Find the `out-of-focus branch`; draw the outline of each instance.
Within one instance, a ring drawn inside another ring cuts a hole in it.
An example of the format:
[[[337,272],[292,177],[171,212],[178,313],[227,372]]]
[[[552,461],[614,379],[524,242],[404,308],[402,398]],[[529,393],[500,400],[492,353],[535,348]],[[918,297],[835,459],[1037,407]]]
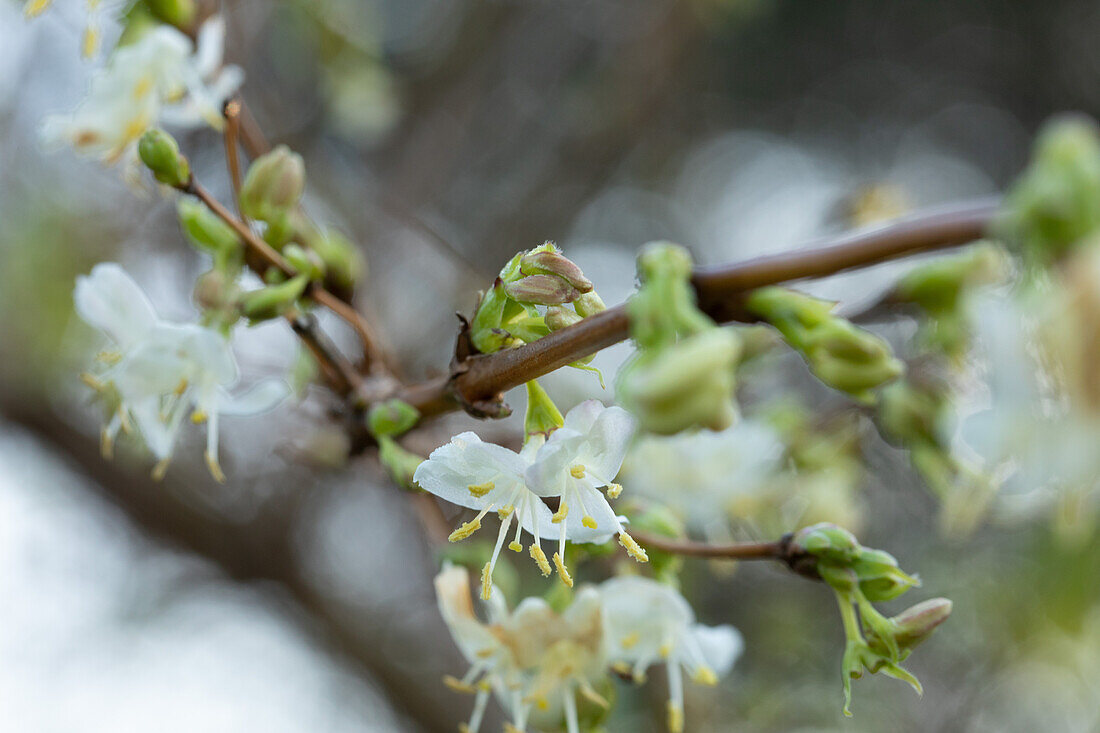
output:
[[[698,269],[692,279],[701,309],[720,322],[751,319],[743,307],[743,296],[752,289],[796,280],[826,276],[850,269],[868,266],[912,254],[966,244],[979,239],[997,209],[996,200],[982,200],[948,208],[918,213],[887,225],[828,238],[810,246],[744,262]],[[501,393],[628,338],[629,326],[625,305],[618,305],[524,346],[491,354],[474,356],[459,364],[451,375],[402,388],[396,396],[414,406],[426,417],[497,399]]]

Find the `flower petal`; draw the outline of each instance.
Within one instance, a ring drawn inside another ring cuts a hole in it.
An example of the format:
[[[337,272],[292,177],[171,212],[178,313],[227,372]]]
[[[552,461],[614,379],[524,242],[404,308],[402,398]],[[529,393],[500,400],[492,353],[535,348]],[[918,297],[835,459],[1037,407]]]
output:
[[[133,279],[117,263],[102,263],[94,267],[89,276],[78,276],[74,296],[75,310],[83,320],[106,333],[121,348],[126,349],[146,335],[158,321],[157,315],[145,294]]]
[[[222,394],[219,400],[218,412],[224,415],[237,416],[255,415],[272,409],[285,399],[290,394],[290,388],[285,381],[277,379],[268,379],[258,382],[246,391],[237,395]]]

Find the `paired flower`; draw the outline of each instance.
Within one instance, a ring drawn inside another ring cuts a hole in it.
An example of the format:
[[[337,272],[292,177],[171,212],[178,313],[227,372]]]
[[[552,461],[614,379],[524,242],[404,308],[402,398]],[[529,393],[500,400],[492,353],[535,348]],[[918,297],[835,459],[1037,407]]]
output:
[[[502,520],[493,554],[482,573],[482,598],[491,597],[492,573],[514,517],[518,525],[509,549],[522,552],[521,538],[524,530],[534,537],[528,551],[546,577],[552,570],[541,545],[541,537],[558,533],[558,548],[552,559],[563,582],[571,587],[573,582],[564,562],[565,541],[604,542],[614,534],[635,560],[646,562],[646,553],[623,529],[624,518],[617,516],[607,500],[618,496],[622,487],[612,482],[618,473],[635,428],[634,420],[626,411],[616,407],[608,408],[596,401],[587,401],[569,411],[562,426],[551,433],[548,440],[537,434],[529,438],[520,453],[481,441],[474,433],[464,432],[436,450],[417,469],[412,479],[424,489],[450,502],[480,511],[476,518],[456,529],[449,539],[457,541],[467,538],[481,527],[481,520],[489,511],[496,511]],[[543,499],[558,498],[558,509],[552,513]]]
[[[163,124],[191,128],[207,124],[219,130],[223,123],[221,112],[223,101],[240,86],[244,75],[238,67],[222,65],[225,25],[219,16],[201,26],[196,47],[188,37],[171,26],[161,25],[148,32],[135,42],[117,49],[104,68],[93,77],[88,95],[72,114],[48,117],[43,124],[42,139],[49,145],[69,144],[80,154],[110,165],[123,161],[128,179],[137,174],[137,141],[148,128]]]
[[[218,424],[220,415],[251,415],[268,410],[284,398],[288,387],[279,380],[265,380],[240,396],[230,395],[226,388],[237,382],[239,370],[228,342],[216,331],[193,324],[177,324],[160,320],[143,292],[118,264],[106,263],[97,265],[89,276],[79,276],[74,294],[75,309],[82,319],[105,333],[115,348],[99,353],[98,360],[106,367],[96,375],[86,374],[83,379],[103,397],[111,414],[101,436],[104,453],[109,456],[118,433],[135,427],[158,460],[154,473],[158,478],[165,471],[184,420],[189,415],[192,423],[207,425],[206,463],[217,480],[225,480],[218,462]]]
[[[683,731],[683,694],[681,669],[686,669],[694,680],[712,685],[731,668],[742,647],[740,634],[730,626],[711,628],[696,624],[690,606],[676,590],[651,580],[627,577],[610,579],[597,587],[582,588],[567,609],[559,615],[542,598],[527,597],[511,612],[497,593],[487,605],[488,622],[481,621],[474,612],[466,570],[447,565],[435,580],[440,611],[457,644],[472,667],[462,679],[444,678],[451,689],[477,694],[471,720],[459,728],[465,733],[477,733],[491,692],[495,692],[516,730],[524,731],[529,723],[556,726],[563,720],[568,733],[580,732],[579,701],[605,710],[609,704],[596,688],[607,684],[606,670],[626,667],[640,684],[643,671],[652,663],[662,659],[668,665],[670,690],[669,717],[673,732]]]

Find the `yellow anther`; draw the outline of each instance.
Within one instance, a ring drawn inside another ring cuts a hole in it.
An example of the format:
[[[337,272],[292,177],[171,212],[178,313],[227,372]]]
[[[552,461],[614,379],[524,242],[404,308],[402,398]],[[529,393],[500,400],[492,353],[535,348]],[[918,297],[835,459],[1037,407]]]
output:
[[[175,397],[181,397],[186,390],[188,386],[188,381],[186,378],[182,378],[175,388],[174,393]]]
[[[492,657],[495,653],[495,649],[491,647],[487,647],[476,651],[475,654],[478,658],[483,658],[481,659]]]
[[[586,472],[586,467],[582,464],[574,464],[570,469],[570,473],[574,479],[584,479]]]
[[[628,650],[636,646],[640,639],[640,635],[637,631],[622,638],[620,642],[621,648]]]
[[[512,551],[518,553],[522,552],[522,546],[519,541],[513,540],[507,547]]]
[[[110,460],[113,456],[113,439],[109,431],[105,428],[102,428],[100,435],[100,444],[101,454],[104,459]]]
[[[618,541],[627,551],[630,556],[640,563],[648,562],[648,556],[643,548],[628,534],[624,531],[621,531],[618,536]]]
[[[658,649],[658,653],[661,658],[667,660],[671,653],[672,649],[671,644],[665,641]]]
[[[91,26],[87,26],[84,30],[82,38],[82,56],[86,59],[93,58],[99,46],[99,33],[97,29]]]
[[[135,100],[139,100],[149,93],[153,88],[154,80],[150,75],[145,75],[140,78],[134,86],[132,92]]]
[[[461,680],[450,675],[444,675],[443,680],[445,686],[454,691],[469,694],[473,694],[477,691],[473,686]]]
[[[491,599],[492,589],[491,562],[487,562],[483,568],[481,578],[482,588],[482,592],[481,596],[483,600],[487,600]]]
[[[684,721],[683,710],[681,706],[673,701],[668,701],[668,728],[671,733],[682,733],[684,729]]]
[[[579,690],[585,698],[605,709],[609,709],[610,705],[608,701],[595,690],[585,679],[578,686]]]
[[[538,696],[534,701],[539,710],[544,711],[549,708],[549,704],[547,699],[543,696]]]
[[[122,353],[115,351],[108,351],[100,351],[95,357],[97,361],[109,365],[117,364],[122,358]]]
[[[559,553],[555,552],[553,556],[554,563],[560,577],[565,585],[572,588],[574,584],[571,576],[568,571],[563,559]]]
[[[630,665],[620,660],[612,663],[611,666],[612,670],[619,674],[627,676],[632,675],[632,669]]]
[[[458,728],[458,733],[471,733],[471,729],[469,728],[468,724],[464,723],[459,723]]]
[[[52,0],[29,0],[24,6],[24,14],[26,18],[32,18],[36,17],[42,13],[52,4]]]
[[[503,726],[503,733],[524,733],[524,732],[511,723],[506,721]]]
[[[85,372],[80,374],[80,378],[83,383],[90,388],[98,392],[103,391],[106,387],[105,383],[94,375]]]
[[[598,525],[596,520],[592,517],[587,515],[582,518],[582,525],[590,529],[597,529]]]
[[[552,516],[552,523],[557,524],[561,523],[567,517],[569,508],[567,504],[563,498],[559,503],[559,508]]]
[[[610,483],[606,488],[606,493],[609,498],[613,499],[617,499],[621,494],[623,490],[622,485],[614,483]]]
[[[477,685],[478,690],[483,691],[489,691],[493,688],[488,679],[483,679],[478,682]]]
[[[452,532],[447,539],[451,542],[457,542],[467,538],[481,528],[480,518],[476,518],[463,524]]]
[[[514,510],[514,505],[507,505],[497,510],[498,516],[502,520],[506,519]]]
[[[529,549],[530,556],[536,561],[540,571],[544,577],[548,577],[551,573],[550,565],[546,557],[544,552],[539,545],[532,543]]]
[[[226,477],[221,468],[216,457],[207,450],[204,454],[205,461],[209,471],[215,480],[219,483],[225,483]]]
[[[200,410],[196,410],[192,412],[190,419],[192,423],[198,425],[206,422],[208,418],[207,412]]]
[[[495,487],[494,482],[490,481],[482,484],[474,484],[468,485],[468,491],[474,496],[479,498],[483,497],[493,490]]]
[[[718,679],[714,671],[709,667],[704,665],[699,667],[694,673],[692,678],[694,682],[709,686],[714,686],[718,684]]]
[[[154,480],[159,481],[164,478],[170,462],[170,458],[164,458],[155,464],[152,470],[151,475]]]

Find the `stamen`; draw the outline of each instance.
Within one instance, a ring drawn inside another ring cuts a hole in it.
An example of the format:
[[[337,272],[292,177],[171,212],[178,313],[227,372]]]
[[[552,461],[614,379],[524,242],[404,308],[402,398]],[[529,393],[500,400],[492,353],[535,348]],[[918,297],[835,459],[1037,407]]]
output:
[[[566,586],[572,588],[574,584],[560,553],[555,552],[553,556],[553,560],[559,575]]]
[[[447,539],[451,542],[457,542],[467,538],[481,528],[480,518],[476,518],[463,524],[452,532]]]
[[[582,479],[585,477],[586,467],[582,464],[574,464],[570,469],[570,474],[576,479]]]
[[[101,392],[106,388],[106,384],[102,380],[89,373],[85,372],[80,374],[81,381],[87,386],[97,392]]]
[[[648,556],[645,551],[629,534],[624,531],[620,531],[618,538],[619,543],[624,547],[629,555],[637,561],[643,563],[648,561]]]
[[[670,642],[666,641],[658,648],[658,654],[662,659],[667,660],[670,655],[672,650],[672,646]]]
[[[173,393],[176,397],[180,397],[187,389],[188,385],[188,381],[186,378],[182,378],[176,387]]]
[[[671,733],[682,733],[684,725],[683,689],[680,665],[671,663],[667,665],[670,697],[668,704],[668,726]]]
[[[501,520],[508,518],[515,510],[514,506],[510,504],[504,506],[497,510],[498,516]]]
[[[42,13],[52,4],[52,0],[29,0],[24,6],[24,16],[27,18],[34,18]]]
[[[531,556],[536,562],[540,571],[544,577],[548,577],[551,573],[550,565],[543,550],[538,544],[532,543],[529,548],[529,552]]]
[[[715,673],[710,667],[704,665],[699,667],[698,667],[692,676],[693,681],[699,684],[710,686],[714,686],[718,684],[718,679]]]
[[[611,663],[611,668],[620,675],[631,676],[632,672],[631,666],[622,660]]]
[[[558,510],[552,515],[551,521],[555,524],[560,524],[566,519],[569,509],[567,502],[562,498],[560,501]]]
[[[208,450],[204,452],[204,456],[207,467],[214,479],[219,483],[226,483],[226,477],[220,466],[216,456]]]
[[[607,496],[611,499],[617,499],[621,494],[623,490],[622,485],[615,483],[611,483],[606,486],[606,492]]]
[[[684,722],[683,709],[670,700],[667,704],[668,726],[670,733],[682,733],[684,729]]]
[[[192,423],[197,425],[205,422],[208,418],[207,413],[201,410],[197,409],[193,411],[190,418]]]
[[[476,693],[476,689],[470,684],[458,679],[451,675],[443,675],[443,683],[450,689],[454,691],[466,694],[472,694]]]
[[[100,448],[102,457],[107,460],[113,459],[113,437],[106,426],[101,430],[100,437]]]
[[[635,646],[640,640],[640,635],[637,631],[622,638],[620,644],[624,650],[629,650]]]
[[[590,529],[596,530],[598,527],[597,521],[592,517],[586,514],[582,519],[582,525]]]
[[[585,698],[605,709],[610,709],[610,704],[605,698],[595,691],[595,690],[587,680],[582,680],[579,684],[579,690]]]
[[[108,351],[104,350],[96,354],[96,360],[108,365],[116,365],[122,358],[122,353],[115,351]]]
[[[481,576],[482,590],[482,600],[488,600],[491,598],[492,588],[492,562],[490,561],[484,565]]]
[[[495,488],[495,484],[491,480],[482,484],[474,484],[468,485],[468,489],[469,493],[478,498],[484,497]]]
[[[163,479],[170,463],[170,456],[157,462],[152,470],[151,475],[154,480],[159,481]]]
[[[99,34],[98,29],[91,25],[84,29],[82,40],[82,56],[86,59],[91,59],[95,54],[99,45]]]

